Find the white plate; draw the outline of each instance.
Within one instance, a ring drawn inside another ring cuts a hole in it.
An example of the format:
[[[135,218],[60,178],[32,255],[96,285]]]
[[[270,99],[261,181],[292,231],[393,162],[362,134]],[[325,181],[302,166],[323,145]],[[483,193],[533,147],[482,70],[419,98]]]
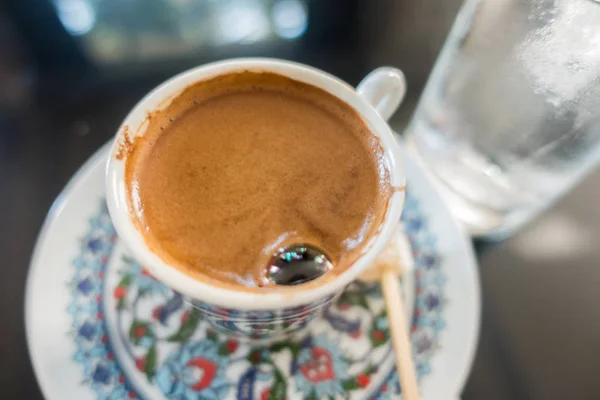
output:
[[[253,347],[217,334],[176,295],[149,276],[142,267],[129,257],[115,234],[104,204],[104,167],[108,149],[105,145],[75,175],[55,202],[40,233],[30,268],[26,292],[26,321],[29,349],[40,386],[48,399],[113,399],[136,398],[216,399],[225,398],[251,399],[302,398],[400,398],[380,292],[376,285],[352,284],[336,304],[301,337],[266,347]],[[413,304],[411,340],[423,399],[453,399],[461,392],[472,362],[478,335],[480,304],[478,273],[470,242],[423,173],[407,155],[406,162],[408,194],[403,220],[415,257],[415,274],[403,280],[408,304]]]

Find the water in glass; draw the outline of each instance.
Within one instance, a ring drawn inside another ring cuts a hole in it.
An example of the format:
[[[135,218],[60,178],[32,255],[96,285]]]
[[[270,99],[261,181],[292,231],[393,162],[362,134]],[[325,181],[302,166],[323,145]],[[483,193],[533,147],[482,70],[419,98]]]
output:
[[[552,203],[582,178],[600,159],[600,4],[589,0],[467,0],[460,12],[429,80],[407,133],[407,143],[438,183],[455,213],[474,235],[501,236],[512,232]]]

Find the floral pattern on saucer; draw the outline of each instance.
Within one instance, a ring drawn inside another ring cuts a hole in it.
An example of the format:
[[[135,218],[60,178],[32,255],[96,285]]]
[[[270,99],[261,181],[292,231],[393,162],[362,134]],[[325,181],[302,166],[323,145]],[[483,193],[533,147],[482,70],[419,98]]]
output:
[[[104,203],[97,214],[90,219],[88,232],[81,239],[80,252],[73,261],[73,274],[70,282],[71,300],[68,309],[72,323],[71,333],[77,349],[72,358],[82,366],[86,384],[94,391],[98,399],[149,398],[190,399],[285,399],[386,398],[397,397],[401,390],[396,376],[384,304],[378,285],[355,282],[325,311],[323,318],[313,321],[306,331],[287,340],[264,346],[253,346],[214,331],[198,311],[184,302],[182,298],[158,282],[119,245]],[[415,256],[415,307],[413,313],[411,338],[419,379],[430,372],[430,359],[436,350],[440,333],[444,328],[444,277],[433,236],[415,198],[408,196],[403,215],[403,220]]]

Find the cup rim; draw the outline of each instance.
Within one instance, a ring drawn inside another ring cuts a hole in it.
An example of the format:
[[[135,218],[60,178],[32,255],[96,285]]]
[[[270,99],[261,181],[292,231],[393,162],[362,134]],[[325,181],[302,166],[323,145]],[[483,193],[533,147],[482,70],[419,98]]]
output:
[[[401,152],[390,127],[370,104],[356,92],[354,88],[340,79],[319,69],[295,62],[266,58],[239,58],[215,62],[195,67],[168,79],[142,98],[127,116],[119,127],[111,148],[106,168],[106,192],[108,209],[117,233],[135,258],[157,279],[177,292],[195,300],[222,307],[246,310],[270,310],[288,308],[310,303],[339,292],[358,277],[375,259],[391,238],[400,219],[405,197],[405,190],[394,191],[389,201],[385,217],[377,233],[365,247],[366,251],[346,270],[322,283],[303,290],[298,287],[280,287],[263,292],[230,289],[191,277],[163,260],[148,248],[142,234],[137,228],[129,210],[125,177],[125,160],[119,158],[121,144],[126,132],[133,137],[145,133],[144,123],[149,113],[161,107],[191,84],[220,75],[242,70],[269,71],[316,86],[339,98],[356,110],[380,141],[384,150],[384,158],[388,165],[391,184],[395,187],[402,187],[406,184]]]

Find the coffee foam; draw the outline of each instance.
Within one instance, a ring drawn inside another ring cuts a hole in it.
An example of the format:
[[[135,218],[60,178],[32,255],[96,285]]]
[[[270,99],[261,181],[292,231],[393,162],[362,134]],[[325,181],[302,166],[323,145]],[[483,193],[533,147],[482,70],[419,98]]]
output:
[[[166,262],[195,278],[242,289],[256,288],[265,284],[264,273],[271,257],[280,247],[295,243],[309,243],[321,248],[329,255],[335,267],[329,275],[338,274],[350,266],[361,254],[365,245],[376,233],[383,219],[391,192],[388,172],[379,141],[356,112],[346,103],[318,88],[276,74],[245,71],[222,76],[194,84],[186,89],[164,108],[150,114],[145,134],[134,139],[125,152],[130,209],[148,246]],[[328,276],[301,286],[306,287],[328,280]]]

